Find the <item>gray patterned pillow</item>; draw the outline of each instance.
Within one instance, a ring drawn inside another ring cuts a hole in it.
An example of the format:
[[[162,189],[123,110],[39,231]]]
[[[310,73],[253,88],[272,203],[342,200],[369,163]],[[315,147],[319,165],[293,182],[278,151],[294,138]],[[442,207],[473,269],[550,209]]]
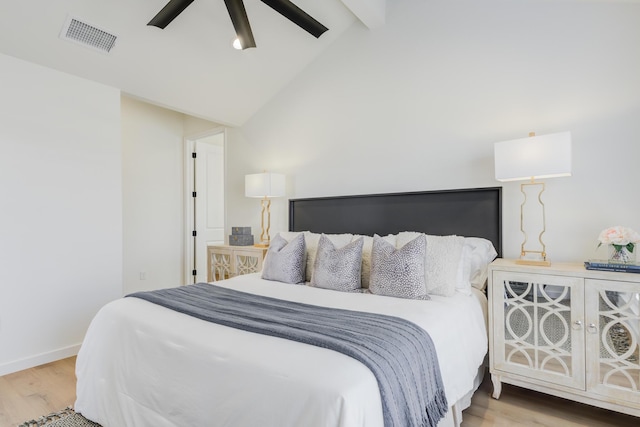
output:
[[[425,267],[426,237],[422,235],[409,242],[399,249],[395,249],[394,245],[387,242],[382,238],[375,236],[373,242],[369,291],[374,294],[403,298],[429,300],[430,296],[426,293],[425,278]]]
[[[359,291],[361,287],[361,263],[362,257],[363,239],[359,238],[343,247],[338,249],[327,236],[321,235],[318,245],[310,286],[347,292]]]
[[[282,282],[286,283],[297,284],[305,282],[305,270],[306,266],[305,245],[304,235],[300,234],[289,242],[279,235],[272,239],[264,262],[262,273],[262,279]]]

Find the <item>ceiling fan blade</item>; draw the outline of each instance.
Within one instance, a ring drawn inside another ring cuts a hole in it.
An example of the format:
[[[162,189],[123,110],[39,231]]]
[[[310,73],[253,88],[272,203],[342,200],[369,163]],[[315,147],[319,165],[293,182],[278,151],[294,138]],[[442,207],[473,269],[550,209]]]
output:
[[[169,24],[195,0],[170,0],[159,13],[155,15],[152,19],[147,25],[155,26],[159,28],[163,29]]]
[[[318,39],[328,28],[323,25],[305,12],[290,1],[288,0],[260,0],[291,21]]]
[[[247,48],[256,47],[255,41],[253,36],[244,5],[242,0],[225,0],[226,6],[241,46],[243,50]]]

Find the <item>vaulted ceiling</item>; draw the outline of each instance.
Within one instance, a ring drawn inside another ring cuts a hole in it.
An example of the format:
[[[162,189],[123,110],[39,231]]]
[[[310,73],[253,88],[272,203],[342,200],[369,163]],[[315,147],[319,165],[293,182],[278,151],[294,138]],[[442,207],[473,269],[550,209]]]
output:
[[[236,34],[223,0],[196,0],[164,30],[146,24],[169,0],[23,0],[0,2],[0,52],[15,57],[118,88],[128,95],[184,113],[229,125],[240,125],[249,118],[351,25],[363,25],[372,29],[385,23],[385,0],[292,0],[296,5],[330,29],[318,40],[289,21],[259,0],[245,0],[244,4],[257,46],[253,49],[235,50],[231,45]],[[117,36],[115,44],[109,53],[100,52],[58,37],[69,17]]]

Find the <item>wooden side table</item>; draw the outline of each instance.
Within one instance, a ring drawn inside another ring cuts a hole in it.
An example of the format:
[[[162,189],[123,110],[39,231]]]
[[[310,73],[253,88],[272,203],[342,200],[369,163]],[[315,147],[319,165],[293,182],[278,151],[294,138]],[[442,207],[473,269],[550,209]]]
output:
[[[213,245],[208,247],[208,272],[207,279],[209,282],[226,279],[240,275],[258,272],[262,270],[263,261],[268,248],[248,246]]]

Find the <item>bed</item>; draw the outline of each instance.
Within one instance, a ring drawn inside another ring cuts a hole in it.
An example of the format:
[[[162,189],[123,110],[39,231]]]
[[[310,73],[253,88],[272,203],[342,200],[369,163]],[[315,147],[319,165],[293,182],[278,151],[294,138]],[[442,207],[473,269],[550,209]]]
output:
[[[74,409],[103,426],[228,426],[383,427],[386,419],[376,376],[360,361],[336,351],[278,337],[259,334],[201,320],[136,297],[128,297],[106,304],[93,319],[77,358],[77,398]],[[289,200],[289,230],[277,237],[288,241],[330,239],[354,242],[360,238],[371,243],[375,233],[402,247],[428,233],[431,244],[441,236],[460,235],[460,261],[481,246],[485,255],[482,266],[470,270],[485,270],[470,278],[468,287],[455,286],[454,294],[446,296],[432,294],[428,301],[395,297],[367,292],[341,292],[316,286],[288,284],[262,278],[267,272],[246,275],[214,283],[219,288],[296,303],[367,313],[377,313],[407,320],[428,332],[437,354],[449,410],[438,426],[460,425],[462,410],[469,406],[471,396],[481,382],[487,347],[486,312],[487,301],[483,289],[487,262],[501,252],[501,188],[483,188],[458,190]],[[305,249],[305,265],[316,264],[310,254],[320,257],[317,247]],[[373,285],[374,266],[365,267],[363,250],[362,273],[366,267]],[[312,273],[313,278],[320,277],[319,270]],[[375,236],[376,246],[383,239]]]

